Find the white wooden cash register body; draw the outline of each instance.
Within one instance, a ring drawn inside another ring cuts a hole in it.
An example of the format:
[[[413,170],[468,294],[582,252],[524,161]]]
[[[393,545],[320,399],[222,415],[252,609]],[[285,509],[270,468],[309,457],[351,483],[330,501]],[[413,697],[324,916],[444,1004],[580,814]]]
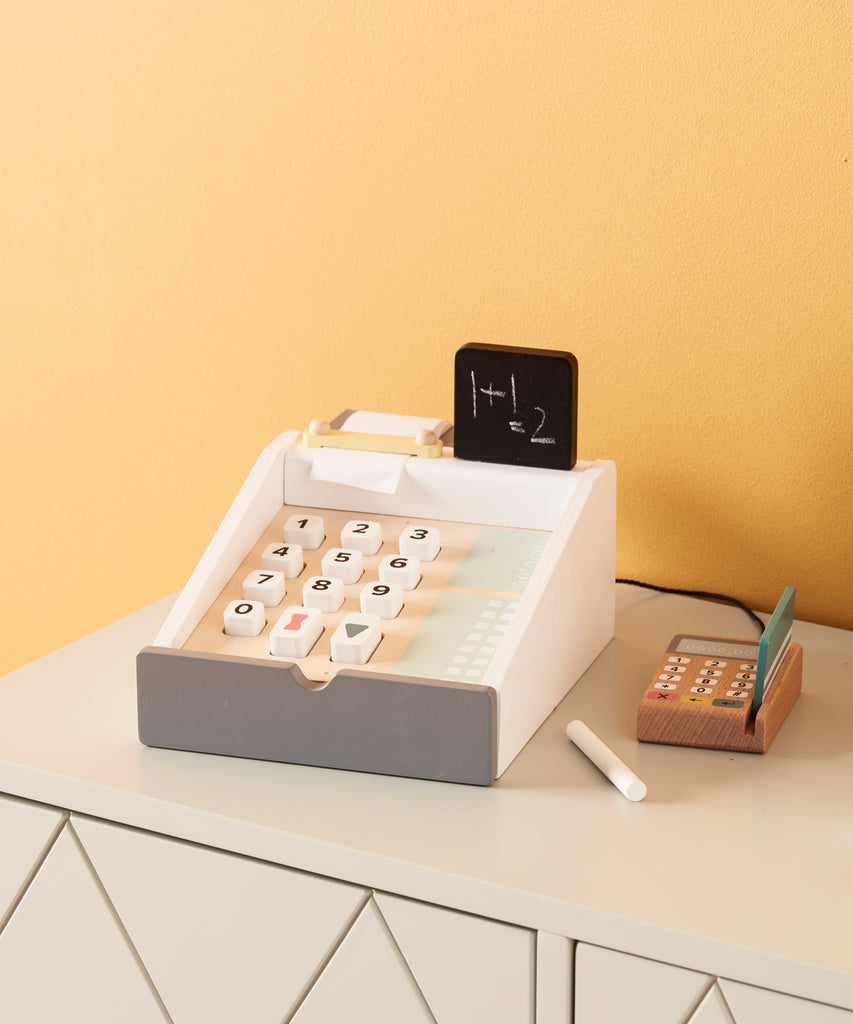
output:
[[[315,478],[314,463],[324,452],[303,445],[301,431],[288,431],[279,436],[260,457],[154,642],[160,650],[180,649],[269,522],[284,505],[348,510],[356,515],[382,514],[550,532],[548,542],[482,683],[494,692],[497,709],[497,744],[490,778],[502,774],[537,728],[613,635],[614,609],[615,515],[615,465],[606,461],[580,463],[570,472],[457,460],[447,448],[440,459],[406,458],[392,494],[359,486],[359,458],[396,460],[399,456],[347,451],[354,468],[348,483]],[[358,731],[358,719],[348,721],[348,729]],[[441,764],[428,777],[441,778]]]

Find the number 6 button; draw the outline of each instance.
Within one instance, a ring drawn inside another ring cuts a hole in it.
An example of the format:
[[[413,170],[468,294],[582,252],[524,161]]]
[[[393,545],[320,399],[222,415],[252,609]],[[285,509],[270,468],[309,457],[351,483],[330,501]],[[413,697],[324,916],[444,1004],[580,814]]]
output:
[[[403,591],[413,590],[417,585],[420,579],[420,563],[418,558],[410,556],[396,555],[388,555],[381,561],[378,569],[380,582],[386,584],[396,583]]]

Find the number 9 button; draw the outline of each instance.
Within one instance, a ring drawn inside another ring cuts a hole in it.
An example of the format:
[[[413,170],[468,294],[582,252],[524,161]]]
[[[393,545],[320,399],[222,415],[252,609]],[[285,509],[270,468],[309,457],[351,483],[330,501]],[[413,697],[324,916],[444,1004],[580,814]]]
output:
[[[363,613],[376,615],[381,619],[394,619],[399,613],[403,606],[401,587],[396,583],[378,583],[374,582],[366,585],[360,593],[360,608]]]

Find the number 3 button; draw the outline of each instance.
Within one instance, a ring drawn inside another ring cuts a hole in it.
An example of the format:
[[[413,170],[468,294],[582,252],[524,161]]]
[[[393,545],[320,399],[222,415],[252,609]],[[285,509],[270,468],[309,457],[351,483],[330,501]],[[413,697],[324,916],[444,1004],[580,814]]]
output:
[[[439,530],[433,527],[429,528],[425,527],[408,526],[402,532],[399,538],[399,551],[401,555],[415,557],[422,561],[433,561],[440,551],[440,539]]]

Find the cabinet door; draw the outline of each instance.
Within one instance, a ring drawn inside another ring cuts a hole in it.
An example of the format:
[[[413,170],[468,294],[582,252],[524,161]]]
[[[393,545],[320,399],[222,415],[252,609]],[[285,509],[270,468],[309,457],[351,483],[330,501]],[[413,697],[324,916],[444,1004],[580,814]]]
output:
[[[504,1022],[508,1024],[527,1024],[534,1020],[535,932],[495,921],[378,892],[375,897],[379,909],[437,1021],[441,1024],[469,1024],[473,1021]]]
[[[174,1022],[279,1021],[292,1018],[296,1024],[333,1020],[457,1024],[486,1019],[492,1024],[533,1024],[536,934],[529,930],[355,886],[247,858],[75,815],[71,824],[127,934]]]
[[[46,1021],[80,1022],[89,1021],[120,1021],[124,1024],[167,1024],[160,1003],[67,825],[54,843],[0,935],[0,1020],[24,1024],[42,1024]]]
[[[647,1024],[768,1024],[853,1024],[853,1012],[843,1009],[748,985],[594,946],[577,944],[575,983],[575,1024]]]
[[[57,832],[63,820],[62,812],[12,798],[0,796],[0,889],[0,926],[23,891],[27,883]]]
[[[576,952],[575,987],[575,1024],[682,1024],[701,999],[711,981],[708,975],[579,942]]]
[[[276,1024],[293,1013],[360,911],[369,894],[363,889],[244,857],[74,815],[71,822],[130,939],[175,1024],[253,1022]]]

